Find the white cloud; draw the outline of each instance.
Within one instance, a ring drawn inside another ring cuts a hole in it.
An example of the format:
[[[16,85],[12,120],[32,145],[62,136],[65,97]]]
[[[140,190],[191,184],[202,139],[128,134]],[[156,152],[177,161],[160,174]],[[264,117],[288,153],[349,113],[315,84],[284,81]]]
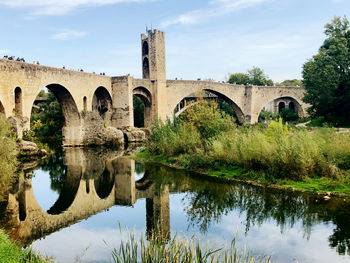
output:
[[[31,15],[37,16],[38,15],[63,15],[71,12],[79,8],[86,7],[100,6],[116,4],[123,3],[129,3],[136,2],[134,3],[152,1],[154,0],[0,0],[0,5],[6,6],[12,8],[31,8]]]
[[[193,24],[198,23],[211,17],[217,17],[223,15],[229,14],[239,10],[251,7],[267,2],[270,2],[274,0],[211,0],[207,8],[197,9],[184,14],[179,15],[179,16],[162,22],[161,27],[165,28],[171,25],[178,24]]]
[[[66,29],[67,30],[62,30],[62,31],[52,36],[51,39],[59,40],[63,40],[74,39],[88,35],[87,34],[87,33],[83,31],[79,31]]]

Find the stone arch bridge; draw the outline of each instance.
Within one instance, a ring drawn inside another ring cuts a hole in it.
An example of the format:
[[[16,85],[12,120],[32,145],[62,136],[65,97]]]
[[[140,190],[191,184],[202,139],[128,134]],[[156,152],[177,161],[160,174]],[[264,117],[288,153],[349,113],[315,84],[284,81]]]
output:
[[[102,131],[106,133],[125,127],[134,126],[133,105],[133,96],[140,97],[145,104],[145,127],[149,126],[156,119],[172,119],[179,104],[189,95],[202,91],[207,91],[228,102],[235,111],[240,123],[254,123],[258,121],[259,112],[268,104],[275,108],[279,106],[274,104],[279,98],[292,102],[300,116],[305,116],[308,105],[302,101],[305,91],[302,87],[275,87],[234,85],[209,81],[166,80],[165,43],[165,34],[157,29],[141,36],[143,79],[138,79],[129,75],[116,77],[112,77],[44,66],[0,59],[0,112],[13,121],[21,138],[21,130],[30,128],[29,122],[33,104],[39,93],[45,87],[53,92],[61,105],[65,119],[65,125],[63,131],[63,145],[68,146],[85,145],[87,141],[96,139]]]

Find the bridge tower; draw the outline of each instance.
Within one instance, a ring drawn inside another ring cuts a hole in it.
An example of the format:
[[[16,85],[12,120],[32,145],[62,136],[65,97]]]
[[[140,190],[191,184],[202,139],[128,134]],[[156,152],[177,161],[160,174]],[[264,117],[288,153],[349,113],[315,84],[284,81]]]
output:
[[[156,29],[152,30],[148,30],[147,35],[143,34],[141,36],[142,58],[142,71],[143,79],[147,79],[151,81],[152,85],[152,107],[151,111],[152,119],[158,118],[164,120],[166,119],[167,105],[167,99],[166,76],[166,63],[165,40],[165,33]]]

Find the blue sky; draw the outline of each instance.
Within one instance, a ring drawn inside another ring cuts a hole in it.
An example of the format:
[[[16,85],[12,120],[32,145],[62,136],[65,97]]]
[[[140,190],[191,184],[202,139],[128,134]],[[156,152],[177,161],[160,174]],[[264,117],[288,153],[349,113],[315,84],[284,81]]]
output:
[[[141,59],[140,34],[144,33],[146,25],[166,31],[167,67],[167,77],[171,79],[176,77],[185,79],[210,78],[224,81],[228,73],[243,72],[255,66],[261,67],[274,81],[281,81],[285,79],[301,78],[302,65],[317,52],[324,39],[324,25],[332,20],[334,16],[350,16],[350,0],[344,0],[74,0],[0,0],[0,22],[2,26],[2,33],[0,37],[0,57],[6,54],[23,57],[30,62],[38,60],[42,64],[51,66],[78,69],[82,68],[86,71],[104,72],[113,76],[129,74],[141,78]]]

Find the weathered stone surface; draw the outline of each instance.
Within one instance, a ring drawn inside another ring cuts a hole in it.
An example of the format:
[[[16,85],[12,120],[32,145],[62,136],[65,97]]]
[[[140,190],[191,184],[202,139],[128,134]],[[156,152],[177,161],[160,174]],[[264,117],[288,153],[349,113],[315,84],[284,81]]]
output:
[[[21,118],[13,116],[9,118],[8,118],[11,125],[11,129],[17,134],[19,138],[22,138],[23,134],[23,132],[26,128],[28,126],[29,120],[27,117],[23,117]]]
[[[102,119],[97,112],[88,112],[84,118],[83,135],[84,136],[83,145],[111,145],[115,146],[120,147],[124,146],[124,136],[122,131],[114,127],[105,127],[105,124]]]
[[[146,132],[141,129],[133,127],[124,127],[122,130],[125,136],[128,143],[132,143],[141,142],[145,141],[146,137]]]
[[[20,156],[43,156],[47,155],[47,154],[46,150],[42,149],[39,149],[36,143],[22,140],[17,146],[19,153]]]

